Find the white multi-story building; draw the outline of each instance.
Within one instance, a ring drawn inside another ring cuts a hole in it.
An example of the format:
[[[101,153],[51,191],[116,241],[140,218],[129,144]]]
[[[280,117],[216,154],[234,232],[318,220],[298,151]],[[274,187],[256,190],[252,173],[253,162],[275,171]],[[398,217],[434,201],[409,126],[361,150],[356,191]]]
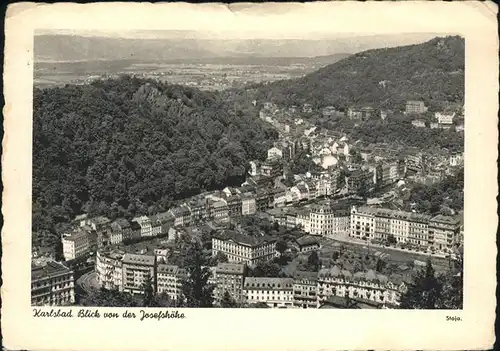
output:
[[[449,160],[450,166],[454,166],[454,167],[463,165],[464,160],[463,155],[463,153],[457,153],[451,155]]]
[[[327,237],[345,236],[349,233],[350,225],[350,210],[348,205],[344,204],[335,204],[328,200],[326,200],[312,206],[311,205],[310,220],[310,229],[309,233],[315,235],[321,235]]]
[[[146,216],[140,216],[142,217],[137,217],[132,220],[136,222],[137,222],[141,228],[141,237],[149,237],[153,236],[152,224],[150,218]]]
[[[184,205],[181,205],[181,206],[171,209],[168,211],[174,218],[174,226],[176,227],[185,226],[189,226],[193,220],[191,211],[188,206]]]
[[[242,211],[242,216],[254,214],[256,211],[256,200],[254,195],[250,194],[245,194],[241,196]]]
[[[155,280],[156,276],[155,272],[156,264],[156,260],[155,256],[131,254],[126,253],[122,259],[123,281],[123,291],[135,294],[144,294],[144,285],[148,278],[150,278],[153,285],[153,290],[155,290]]]
[[[283,152],[281,149],[274,146],[275,147],[270,148],[267,153],[268,156],[266,157],[269,159],[281,159],[283,156]]]
[[[34,306],[56,306],[71,305],[75,303],[74,282],[74,272],[61,263],[51,260],[31,264],[31,304]]]
[[[215,296],[216,302],[220,303],[223,299],[226,292],[238,303],[244,302],[243,286],[246,270],[245,264],[225,263],[221,263],[216,267],[215,276],[216,283]]]
[[[375,213],[376,213],[375,209],[369,208],[370,207],[364,208],[364,207],[359,209],[354,206],[351,211],[350,226],[350,236],[361,239],[361,238],[365,237],[369,239],[375,239],[375,222],[376,218]]]
[[[257,237],[241,234],[235,231],[225,230],[212,236],[212,254],[214,258],[219,252],[223,253],[228,257],[228,261],[234,263],[246,263],[249,265],[255,265],[259,262],[265,262],[271,260],[276,254],[276,240],[268,237]]]
[[[85,230],[78,229],[71,233],[67,234],[63,234],[61,238],[63,249],[63,255],[66,261],[75,259],[82,256],[86,255],[89,251],[89,241],[88,234]]]
[[[358,238],[365,237],[370,240],[375,239],[386,240],[391,234],[397,242],[406,243],[410,243],[423,246],[427,245],[428,222],[431,216],[407,212],[376,208],[364,207],[353,207],[351,213],[351,236]]]
[[[423,120],[417,119],[412,121],[412,125],[419,128],[425,128],[426,126],[425,121]]]
[[[297,308],[317,308],[317,288],[318,272],[296,271],[293,278],[293,286],[294,306]]]
[[[111,290],[118,289],[116,290],[123,291],[123,281],[122,260],[125,253],[123,251],[117,250],[105,251],[107,250],[98,250],[96,257],[96,269],[97,280],[101,287]]]
[[[424,113],[428,110],[427,109],[423,101],[407,101],[405,110],[406,114],[414,114],[412,113],[420,114]]]
[[[445,125],[449,125],[453,124],[453,120],[455,116],[455,113],[449,114],[439,113],[441,112],[436,112],[435,114],[435,118],[436,118],[439,124]]]
[[[438,215],[430,218],[428,225],[428,239],[429,245],[439,250],[452,249],[462,244],[463,244],[463,237],[460,233],[461,223],[461,218],[458,216],[451,217],[451,216]]]
[[[151,225],[151,236],[155,237],[162,234],[163,225],[163,221],[161,220],[160,216],[156,215],[152,215],[148,217],[150,221],[149,221]]]
[[[309,233],[311,232],[311,219],[310,210],[308,209],[303,209],[298,212],[296,218],[296,225],[297,227],[301,227],[304,232]]]
[[[317,296],[318,294],[317,307],[318,307],[331,296],[347,297],[368,300],[390,307],[397,307],[400,303],[401,294],[407,289],[404,283],[396,283],[392,282],[384,275],[378,274],[372,270],[366,272],[357,272],[353,274],[346,270],[341,270],[337,265],[332,268],[324,268],[319,271],[318,275]]]
[[[269,307],[276,308],[282,307],[287,308],[293,308],[293,278],[246,277],[244,285],[244,293],[246,297],[246,302],[251,304],[256,303],[266,303]]]
[[[459,236],[460,218],[452,216],[444,216],[440,215],[433,217],[428,215],[385,209],[365,207],[353,207],[351,211],[351,236],[357,238],[386,240],[392,235],[397,243],[408,243],[425,247],[433,246],[438,249],[451,248],[460,244]]]
[[[182,297],[182,289],[183,283],[187,277],[187,271],[184,269],[174,265],[158,264],[157,269],[157,293],[159,294],[164,293],[168,295],[170,299],[175,300],[180,300]]]

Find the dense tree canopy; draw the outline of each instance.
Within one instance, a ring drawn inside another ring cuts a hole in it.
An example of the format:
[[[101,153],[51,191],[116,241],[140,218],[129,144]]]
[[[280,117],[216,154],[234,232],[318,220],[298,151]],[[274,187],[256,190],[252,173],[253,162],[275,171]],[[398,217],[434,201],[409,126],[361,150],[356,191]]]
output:
[[[420,270],[416,275],[413,283],[409,285],[407,291],[401,296],[401,308],[406,309],[459,309],[463,307],[463,257],[460,253],[457,259],[449,270],[442,274],[437,275],[429,259],[425,268]]]
[[[81,302],[83,306],[98,307],[138,307],[141,303],[136,299],[129,293],[120,292],[117,290],[107,290],[101,287],[101,289],[92,291],[86,296],[82,300]]]
[[[412,203],[416,204],[416,210],[421,213],[437,214],[443,211],[443,207],[449,208],[457,212],[462,211],[464,207],[464,170],[463,168],[454,175],[449,176],[440,182],[429,186],[421,184],[418,184],[413,187],[409,199],[409,205]]]
[[[107,215],[112,218],[156,211],[168,208],[175,200],[209,189],[240,183],[245,176],[245,169],[250,159],[264,159],[266,148],[278,134],[257,118],[257,111],[249,104],[229,102],[216,93],[124,76],[116,80],[99,81],[81,86],[68,85],[64,87],[34,91],[33,186],[33,231],[52,230],[55,224],[67,221],[83,211]]]

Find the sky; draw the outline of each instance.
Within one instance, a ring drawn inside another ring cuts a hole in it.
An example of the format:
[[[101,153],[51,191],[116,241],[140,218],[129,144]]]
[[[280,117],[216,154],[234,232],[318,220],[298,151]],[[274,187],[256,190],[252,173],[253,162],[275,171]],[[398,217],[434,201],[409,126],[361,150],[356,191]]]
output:
[[[60,29],[56,30],[37,30],[36,35],[46,34],[57,35],[74,35],[88,37],[126,38],[133,39],[234,39],[292,39],[315,40],[330,40],[363,37],[372,37],[376,40],[382,38],[389,37],[393,40],[400,37],[402,46],[412,42],[422,42],[443,34],[431,33],[406,33],[396,34],[392,33],[386,35],[382,34],[362,33],[334,33],[311,31],[300,33],[288,34],[277,31],[273,32],[256,30],[252,31],[228,32],[183,30],[139,30],[117,31],[89,30],[71,30]]]

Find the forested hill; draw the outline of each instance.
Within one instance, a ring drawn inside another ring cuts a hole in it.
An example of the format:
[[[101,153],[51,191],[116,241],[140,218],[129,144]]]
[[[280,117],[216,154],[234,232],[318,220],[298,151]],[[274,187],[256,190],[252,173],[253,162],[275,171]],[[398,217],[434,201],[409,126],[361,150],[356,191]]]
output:
[[[368,104],[378,108],[403,109],[406,100],[422,100],[433,109],[439,109],[444,101],[463,104],[464,96],[464,39],[457,36],[433,39],[421,44],[382,49],[375,49],[355,54],[296,80],[286,80],[258,86],[256,98],[287,105],[309,103],[319,107],[333,105],[342,108],[356,104]]]
[[[111,216],[127,216],[167,209],[173,200],[198,193],[202,189],[211,189],[230,184],[238,184],[245,178],[245,167],[252,158],[264,158],[267,147],[278,135],[259,120],[253,106],[224,101],[217,93],[199,91],[195,89],[126,77],[115,80],[99,81],[92,84],[34,91],[33,190],[33,231],[50,230],[59,222],[65,222],[83,211]]]

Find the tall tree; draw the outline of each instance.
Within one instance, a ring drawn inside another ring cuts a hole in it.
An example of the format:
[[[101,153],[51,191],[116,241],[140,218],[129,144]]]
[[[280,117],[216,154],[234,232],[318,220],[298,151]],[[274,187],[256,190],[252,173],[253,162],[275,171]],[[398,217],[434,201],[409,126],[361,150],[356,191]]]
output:
[[[185,262],[185,266],[188,276],[183,285],[182,289],[187,307],[212,307],[213,303],[213,295],[214,286],[208,282],[211,275],[206,258],[200,245],[197,241],[193,241],[188,249]]]
[[[131,294],[120,292],[117,290],[109,290],[102,288],[101,289],[92,291],[86,296],[81,300],[82,306],[103,307],[138,307],[138,302]]]
[[[152,278],[148,275],[143,284],[143,306],[146,307],[151,307],[155,295]]]
[[[376,267],[376,271],[380,273],[381,272],[382,272],[386,265],[386,262],[383,260],[379,258],[377,260]]]
[[[420,270],[416,275],[413,283],[409,285],[406,292],[401,296],[401,308],[408,309],[438,309],[440,302],[442,290],[442,286],[435,276],[435,272],[430,259],[428,259],[427,264],[424,270]]]
[[[221,307],[226,308],[233,308],[237,307],[237,303],[236,302],[232,297],[228,291],[225,291],[221,303]]]
[[[443,287],[442,291],[440,304],[441,308],[446,309],[463,309],[463,254],[457,251],[456,255],[457,259],[453,261],[453,267],[445,274],[439,277],[443,280]]]
[[[149,307],[175,307],[175,300],[172,300],[167,293],[163,292],[159,294],[155,294]]]
[[[278,251],[280,255],[281,257],[286,250],[287,250],[288,246],[285,240],[281,239],[276,242],[276,251]]]
[[[227,255],[222,252],[219,251],[216,255],[217,256],[213,257],[212,264],[210,265],[214,266],[218,265],[220,263],[226,263],[228,262],[228,258]]]
[[[308,257],[307,263],[307,267],[308,269],[309,270],[317,272],[319,269],[321,265],[321,263],[317,252],[316,251],[312,251]]]

